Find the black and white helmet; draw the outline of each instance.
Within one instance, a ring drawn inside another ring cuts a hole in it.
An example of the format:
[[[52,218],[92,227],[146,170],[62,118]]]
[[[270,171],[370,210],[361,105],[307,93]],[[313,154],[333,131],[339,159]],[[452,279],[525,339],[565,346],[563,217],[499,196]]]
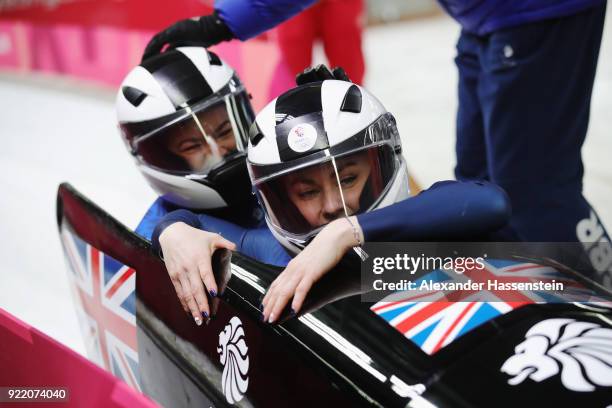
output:
[[[409,185],[406,165],[401,153],[401,143],[394,118],[373,95],[358,85],[346,81],[326,80],[303,85],[286,92],[268,104],[258,115],[250,130],[247,162],[251,179],[259,200],[266,213],[266,222],[277,239],[286,247],[296,253],[328,223],[337,218],[361,213],[384,207],[409,197]]]
[[[226,64],[215,54],[201,47],[181,47],[162,53],[144,61],[130,72],[121,85],[116,102],[117,116],[122,135],[141,172],[152,187],[167,200],[179,206],[196,209],[217,209],[243,204],[245,195],[252,193],[245,162],[248,129],[254,117],[248,94],[232,68]]]

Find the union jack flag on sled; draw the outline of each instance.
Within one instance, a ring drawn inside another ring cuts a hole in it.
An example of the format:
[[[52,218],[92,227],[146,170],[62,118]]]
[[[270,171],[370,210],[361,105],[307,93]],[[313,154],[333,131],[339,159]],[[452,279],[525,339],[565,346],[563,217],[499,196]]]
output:
[[[141,391],[138,364],[135,306],[136,297],[135,292],[136,274],[134,269],[121,263],[82,240],[65,226],[61,232],[62,243],[70,270],[69,275],[75,299],[81,306],[77,311],[89,358],[115,375],[137,390]]]
[[[502,296],[498,301],[473,301],[482,297],[482,293],[474,291],[464,291],[453,293],[437,291],[397,292],[370,307],[374,312],[403,334],[428,354],[433,354],[463,335],[489,320],[531,303],[556,302],[566,302],[579,299],[587,299],[591,302],[606,302],[606,299],[598,297],[591,291],[573,280],[569,279],[554,268],[537,264],[503,260],[488,260],[482,273],[471,275],[467,273],[457,275],[455,271],[435,270],[415,281],[417,287],[422,281],[445,282],[455,282],[469,279],[483,281],[492,279],[517,282],[550,281],[554,280],[565,283],[566,290],[562,293],[547,291],[518,291],[512,295],[512,301],[504,301]],[[491,299],[500,295],[492,291],[485,294]],[[454,298],[461,301],[448,301]]]

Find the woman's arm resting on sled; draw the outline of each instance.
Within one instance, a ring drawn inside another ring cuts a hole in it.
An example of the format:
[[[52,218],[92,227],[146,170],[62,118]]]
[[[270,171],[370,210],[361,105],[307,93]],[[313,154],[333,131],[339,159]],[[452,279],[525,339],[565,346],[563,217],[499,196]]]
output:
[[[483,182],[466,182],[446,181],[437,183],[417,196],[377,210],[356,216],[336,220],[327,225],[303,251],[295,257],[271,285],[263,300],[264,312],[264,320],[273,323],[278,317],[289,300],[293,297],[291,308],[293,313],[298,313],[306,295],[314,283],[335,266],[349,250],[360,242],[369,241],[417,241],[462,239],[466,237],[483,236],[504,226],[508,221],[510,214],[510,205],[506,193],[494,184]]]
[[[205,291],[206,289],[211,297],[215,297],[218,291],[211,266],[211,259],[215,249],[222,248],[236,250],[261,262],[284,267],[291,258],[276,240],[267,228],[247,229],[217,218],[201,214],[197,215],[187,210],[181,209],[170,213],[162,219],[153,232],[152,241],[154,250],[163,257],[167,269],[183,308],[192,314],[197,324],[201,324],[203,315],[205,319],[211,314]]]

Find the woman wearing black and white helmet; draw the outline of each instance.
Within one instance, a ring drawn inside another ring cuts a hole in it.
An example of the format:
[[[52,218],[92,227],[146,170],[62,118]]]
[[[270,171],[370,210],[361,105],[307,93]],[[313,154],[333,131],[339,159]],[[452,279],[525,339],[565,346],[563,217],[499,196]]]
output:
[[[188,208],[207,212],[243,225],[252,225],[252,213],[255,206],[254,200],[249,200],[251,188],[244,161],[247,133],[254,117],[248,94],[233,70],[215,54],[201,47],[180,47],[155,56],[144,61],[127,75],[120,87],[116,101],[117,116],[122,136],[140,171],[147,181],[160,196],[136,231],[148,238],[158,219],[166,212],[175,208]]]
[[[192,313],[196,322],[202,324],[202,315],[209,312],[208,301],[203,289],[204,281],[214,297],[214,281],[210,274],[193,271],[187,274],[183,268],[176,267],[177,260],[192,248],[208,248],[210,254],[217,248],[235,249],[234,245],[216,232],[223,232],[229,221],[244,227],[255,227],[264,225],[260,210],[251,192],[251,186],[245,161],[247,132],[254,117],[247,92],[233,70],[213,53],[201,47],[180,47],[145,60],[128,74],[121,85],[116,100],[117,115],[122,136],[140,171],[148,182],[161,195],[149,209],[136,229],[136,233],[151,240],[155,228],[165,216],[186,208],[198,211],[200,217],[206,217],[205,229],[216,233],[195,229],[189,239],[165,253],[166,266],[184,310]],[[197,264],[203,269],[210,270],[210,257],[204,256],[205,260]],[[202,276],[210,277],[208,281],[203,280]]]
[[[265,320],[273,322],[282,310],[279,288],[294,285],[289,289],[295,292],[294,310],[298,310],[307,291],[320,276],[335,265],[351,247],[358,248],[363,242],[363,234],[356,216],[409,198],[408,176],[405,162],[401,152],[401,141],[393,117],[373,95],[363,88],[348,81],[327,80],[303,85],[287,92],[265,107],[258,115],[251,129],[248,148],[248,165],[251,179],[261,205],[265,210],[267,224],[278,241],[293,253],[303,252],[291,261],[286,269],[272,285],[263,302]],[[313,266],[307,270],[303,267],[309,264]]]
[[[504,225],[509,215],[509,205],[504,192],[491,184],[448,182],[437,183],[428,190],[409,200],[408,175],[394,118],[373,95],[364,89],[347,81],[326,80],[301,86],[282,95],[259,112],[250,132],[247,161],[252,182],[266,215],[266,221],[274,236],[287,248],[297,254],[271,285],[262,302],[264,321],[274,322],[292,297],[291,310],[297,314],[311,286],[333,267],[353,248],[363,259],[366,255],[359,247],[366,241],[391,241],[464,238],[468,235],[480,236]]]
[[[265,107],[252,127],[248,148],[248,165],[253,185],[266,215],[266,222],[277,239],[292,252],[297,253],[326,225],[331,221],[384,207],[409,197],[408,176],[405,162],[401,152],[401,142],[393,117],[374,96],[364,89],[348,81],[329,80],[304,85],[287,92]]]

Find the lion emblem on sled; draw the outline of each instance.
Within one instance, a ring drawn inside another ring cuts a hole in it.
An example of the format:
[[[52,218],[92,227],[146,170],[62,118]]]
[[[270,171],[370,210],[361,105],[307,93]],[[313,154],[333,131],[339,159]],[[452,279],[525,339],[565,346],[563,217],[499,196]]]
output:
[[[248,373],[249,365],[248,348],[245,341],[245,335],[241,320],[234,316],[219,335],[219,345],[217,349],[223,369],[222,378],[222,389],[229,404],[234,404],[242,399],[247,390],[249,382]]]
[[[509,385],[517,386],[528,378],[538,383],[560,373],[562,385],[571,391],[582,392],[594,391],[596,387],[612,386],[612,329],[603,327],[597,323],[586,322],[565,318],[554,318],[542,321],[533,326],[525,335],[525,340],[515,347],[515,354],[507,359],[501,367],[501,371],[513,377],[508,380]]]

